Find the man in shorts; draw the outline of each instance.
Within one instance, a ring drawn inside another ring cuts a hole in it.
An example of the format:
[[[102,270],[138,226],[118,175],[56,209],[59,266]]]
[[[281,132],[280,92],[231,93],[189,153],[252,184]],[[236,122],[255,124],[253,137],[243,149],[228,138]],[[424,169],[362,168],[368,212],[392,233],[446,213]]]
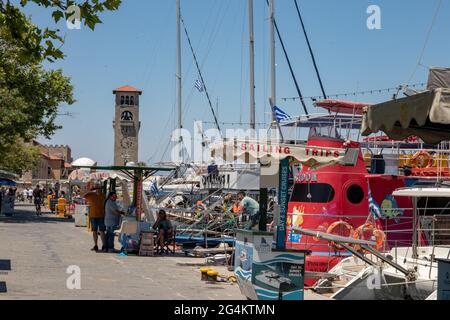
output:
[[[105,234],[106,228],[104,220],[105,218],[104,203],[105,205],[105,197],[100,186],[95,186],[84,196],[89,206],[89,219],[93,236],[94,246],[90,251],[99,251],[98,244],[98,235],[100,235],[102,242],[102,250],[100,251],[106,252],[107,248],[106,245]]]

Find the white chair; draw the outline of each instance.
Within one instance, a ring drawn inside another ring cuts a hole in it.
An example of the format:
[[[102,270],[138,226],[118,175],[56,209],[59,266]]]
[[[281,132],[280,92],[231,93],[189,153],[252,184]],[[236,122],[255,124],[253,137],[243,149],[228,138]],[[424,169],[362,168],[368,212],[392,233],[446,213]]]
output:
[[[122,243],[123,249],[125,254],[127,254],[128,241],[128,237],[137,233],[138,231],[138,222],[136,221],[128,221],[124,220],[126,221],[122,221],[120,229],[119,229],[115,231],[115,235],[119,237],[119,240],[123,235],[125,238],[124,243]]]

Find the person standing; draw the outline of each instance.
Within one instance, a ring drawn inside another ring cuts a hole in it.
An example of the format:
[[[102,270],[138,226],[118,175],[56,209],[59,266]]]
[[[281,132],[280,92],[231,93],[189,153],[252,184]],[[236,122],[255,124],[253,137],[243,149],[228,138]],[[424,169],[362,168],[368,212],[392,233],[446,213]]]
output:
[[[102,243],[102,247],[101,252],[107,252],[107,246],[105,233],[106,229],[105,222],[105,197],[102,192],[101,187],[93,187],[90,192],[84,195],[84,199],[85,198],[89,207],[89,219],[93,236],[94,246],[90,251],[98,251],[98,235],[100,234],[101,239]],[[62,190],[61,197],[65,196],[64,195]]]
[[[40,189],[39,183],[33,191],[32,190],[32,195],[34,198],[34,204],[36,209],[36,213],[38,217],[39,216],[42,214],[41,211],[41,207],[43,196],[43,191],[44,190]]]
[[[241,210],[241,214],[245,214],[249,216],[251,222],[247,225],[247,229],[250,230],[257,225],[258,225],[259,221],[259,203],[255,200],[250,197],[246,196],[245,192],[241,191],[238,194],[238,200],[240,201],[240,205],[242,208]]]
[[[22,192],[22,202],[26,202],[26,201],[28,197],[28,190],[25,188]]]
[[[33,190],[31,188],[27,188],[27,194],[28,192],[27,198],[30,204],[31,202],[32,204],[33,194]]]
[[[121,216],[125,214],[124,212],[120,210],[116,203],[117,197],[116,192],[110,192],[106,200],[105,205],[105,220],[106,232],[107,230],[106,236],[107,248],[108,252],[113,253],[115,252],[114,245],[114,231],[119,229],[120,220]]]

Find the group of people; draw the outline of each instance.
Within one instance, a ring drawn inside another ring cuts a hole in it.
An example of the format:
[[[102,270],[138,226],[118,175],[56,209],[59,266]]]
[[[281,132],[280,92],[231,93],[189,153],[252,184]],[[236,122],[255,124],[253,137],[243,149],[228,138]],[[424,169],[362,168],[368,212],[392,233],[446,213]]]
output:
[[[94,247],[92,247],[91,251],[115,252],[114,243],[114,233],[119,227],[121,216],[125,214],[125,212],[121,211],[116,203],[117,195],[115,192],[110,192],[105,199],[105,197],[101,187],[94,187],[84,196],[89,206],[89,216],[92,234],[93,234]],[[99,234],[103,245],[99,251],[98,240]]]
[[[106,198],[103,193],[101,187],[93,187],[91,191],[84,196],[89,206],[89,218],[93,237],[94,245],[91,250],[96,251],[115,253],[114,243],[115,231],[119,229],[121,221],[121,217],[125,215],[125,212],[120,209],[117,203],[117,196],[116,192],[109,192]],[[160,210],[158,214],[158,218],[153,226],[154,229],[159,231],[156,241],[161,251],[164,246],[165,241],[172,235],[173,229],[171,222],[167,219],[167,215],[164,210]],[[100,235],[102,243],[101,249],[99,251],[98,239]],[[126,243],[122,243],[122,247],[120,251],[123,251],[126,246]],[[126,237],[123,241],[127,241]],[[162,254],[162,251],[157,252]]]

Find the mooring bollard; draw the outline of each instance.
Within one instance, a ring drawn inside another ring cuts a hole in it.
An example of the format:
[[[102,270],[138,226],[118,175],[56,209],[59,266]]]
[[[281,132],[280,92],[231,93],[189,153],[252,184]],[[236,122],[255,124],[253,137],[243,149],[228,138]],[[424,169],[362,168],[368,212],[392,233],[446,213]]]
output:
[[[217,280],[218,272],[214,270],[209,270],[207,273],[207,281],[210,282],[217,282]]]
[[[201,280],[203,281],[207,281],[208,277],[207,275],[208,271],[212,270],[209,268],[202,268],[200,269],[201,275]]]

